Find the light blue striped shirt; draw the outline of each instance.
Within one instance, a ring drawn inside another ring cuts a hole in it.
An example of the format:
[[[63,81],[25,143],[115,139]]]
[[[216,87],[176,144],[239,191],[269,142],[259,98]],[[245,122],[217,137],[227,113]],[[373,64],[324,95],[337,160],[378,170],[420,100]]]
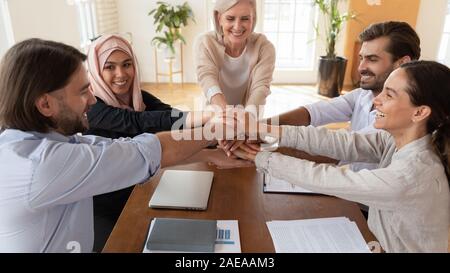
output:
[[[0,134],[0,252],[67,252],[78,249],[82,252],[91,252],[93,245],[93,213],[92,196],[124,188],[146,181],[160,169],[161,153],[161,146],[157,136],[149,134],[143,134],[133,138],[123,138],[114,140],[95,136],[82,136],[76,135],[68,137],[54,132],[46,134],[7,129]]]
[[[366,134],[374,133],[377,131],[373,125],[375,120],[376,110],[372,109],[374,96],[372,91],[359,88],[344,95],[328,100],[319,102],[305,106],[309,113],[311,118],[311,125],[315,127],[337,122],[345,122],[350,121],[351,131]],[[376,164],[356,162],[352,162],[350,166],[351,170],[356,171],[364,169],[375,169],[379,166]],[[349,162],[341,162],[341,164],[346,164]]]

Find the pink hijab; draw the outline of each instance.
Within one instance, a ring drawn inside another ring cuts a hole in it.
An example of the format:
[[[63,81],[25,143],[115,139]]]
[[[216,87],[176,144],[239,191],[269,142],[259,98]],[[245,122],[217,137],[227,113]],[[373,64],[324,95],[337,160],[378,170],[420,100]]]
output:
[[[140,88],[140,81],[136,58],[130,44],[124,39],[116,35],[104,35],[92,43],[89,48],[87,61],[88,67],[88,75],[91,86],[91,90],[93,94],[103,100],[107,104],[111,106],[140,112],[144,111],[146,106],[144,104]],[[135,69],[135,76],[131,87],[133,110],[127,105],[123,104],[117,99],[115,95],[105,82],[101,74],[101,73],[106,62],[110,55],[117,50],[119,50],[130,56],[133,60],[133,64]]]

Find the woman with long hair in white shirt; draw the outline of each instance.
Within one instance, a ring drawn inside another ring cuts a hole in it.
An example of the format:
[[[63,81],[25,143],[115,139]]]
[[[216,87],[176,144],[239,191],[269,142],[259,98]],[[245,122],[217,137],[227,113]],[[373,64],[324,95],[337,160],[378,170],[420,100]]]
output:
[[[295,148],[313,154],[353,161],[379,163],[379,169],[355,172],[347,169],[325,164],[320,164],[269,152],[260,152],[255,156],[248,154],[259,169],[271,175],[316,192],[335,196],[368,205],[369,209],[368,223],[370,229],[377,238],[384,250],[388,252],[447,252],[450,209],[449,177],[450,171],[450,69],[446,66],[432,61],[420,61],[404,64],[393,72],[386,81],[383,90],[373,101],[378,113],[373,127],[384,130],[370,134],[349,133],[345,130],[331,131],[324,128],[259,125],[259,134],[280,137],[280,146]],[[247,128],[247,134],[252,136],[257,132],[250,132]]]

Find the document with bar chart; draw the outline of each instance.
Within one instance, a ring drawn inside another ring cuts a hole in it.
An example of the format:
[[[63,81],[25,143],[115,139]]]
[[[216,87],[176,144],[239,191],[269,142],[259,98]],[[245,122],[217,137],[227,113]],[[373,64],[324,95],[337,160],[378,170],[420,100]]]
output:
[[[217,220],[217,237],[215,247],[215,253],[241,253],[240,237],[239,235],[238,220]]]

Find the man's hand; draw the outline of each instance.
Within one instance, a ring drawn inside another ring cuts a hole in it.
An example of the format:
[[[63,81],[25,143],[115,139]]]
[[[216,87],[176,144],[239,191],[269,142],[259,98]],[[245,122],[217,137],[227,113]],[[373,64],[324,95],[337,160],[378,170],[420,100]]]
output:
[[[218,147],[219,145],[219,148],[223,149],[225,153],[229,156],[230,156],[234,153],[233,152],[239,149],[243,150],[244,152],[249,153],[256,155],[260,150],[260,145],[256,141],[244,140],[234,140],[232,141],[220,141]]]
[[[265,142],[268,137],[279,139],[281,132],[280,128],[277,126],[265,124],[257,121],[253,114],[245,111],[243,107],[236,106],[238,107],[227,107],[226,111],[218,113],[205,125],[204,130],[205,139],[217,139],[219,142],[219,147],[223,149],[228,156],[231,156],[232,152],[240,148],[246,152],[256,155],[256,153],[260,151],[259,142]]]

